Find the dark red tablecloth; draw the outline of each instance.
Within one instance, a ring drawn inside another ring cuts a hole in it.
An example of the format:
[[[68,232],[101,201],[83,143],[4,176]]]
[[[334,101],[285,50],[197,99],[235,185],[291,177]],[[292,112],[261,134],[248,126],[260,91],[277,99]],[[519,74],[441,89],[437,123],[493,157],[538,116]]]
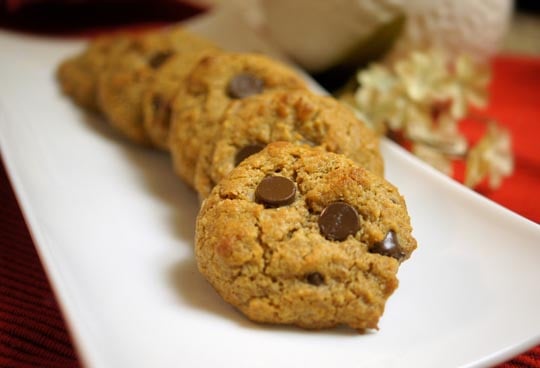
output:
[[[0,164],[0,367],[76,367],[80,365],[56,301],[25,224],[3,166]],[[491,101],[488,113],[502,122],[512,131],[516,156],[516,172],[510,179],[506,180],[501,188],[493,192],[483,191],[487,197],[536,222],[540,222],[540,202],[537,195],[540,190],[540,144],[538,140],[540,133],[540,59],[501,56],[494,60],[494,78],[491,88]],[[505,368],[516,367],[531,367],[540,368],[540,345],[500,366]]]

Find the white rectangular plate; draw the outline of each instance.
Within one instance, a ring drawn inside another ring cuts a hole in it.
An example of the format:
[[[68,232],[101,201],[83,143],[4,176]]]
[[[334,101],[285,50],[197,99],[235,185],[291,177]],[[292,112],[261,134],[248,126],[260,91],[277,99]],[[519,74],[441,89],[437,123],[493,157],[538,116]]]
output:
[[[198,202],[195,194],[173,175],[169,158],[164,154],[134,146],[120,139],[103,121],[87,116],[60,93],[54,74],[59,61],[83,47],[81,42],[27,36],[1,31],[0,36],[0,141],[3,158],[32,234],[84,362],[91,367],[329,367],[476,367],[498,363],[540,342],[540,227],[514,214],[442,176],[390,142],[382,142],[388,179],[397,185],[407,200],[419,248],[399,270],[400,287],[389,301],[378,332],[362,335],[345,328],[314,332],[253,324],[221,300],[197,271],[192,249]],[[235,18],[223,15],[196,22],[190,27],[231,49],[270,50]]]

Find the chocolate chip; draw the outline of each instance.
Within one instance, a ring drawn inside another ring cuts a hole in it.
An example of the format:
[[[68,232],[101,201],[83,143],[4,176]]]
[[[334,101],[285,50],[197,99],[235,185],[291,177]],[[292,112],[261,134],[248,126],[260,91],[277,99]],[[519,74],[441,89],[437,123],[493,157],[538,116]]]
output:
[[[159,95],[157,94],[152,97],[152,107],[154,111],[161,109],[163,102],[162,97]]]
[[[294,182],[287,178],[280,176],[268,176],[263,179],[256,188],[255,196],[257,201],[272,206],[281,206],[291,204],[295,200],[296,188]]]
[[[152,107],[154,111],[154,121],[159,123],[163,128],[168,129],[170,123],[172,112],[172,108],[169,103],[166,103],[160,95],[157,94],[152,97]]]
[[[264,81],[258,77],[252,74],[246,73],[241,73],[232,78],[228,85],[227,90],[228,95],[232,98],[239,99],[247,97],[253,95],[258,94],[262,92],[264,88]]]
[[[170,127],[172,112],[172,108],[170,104],[166,104],[166,105],[163,110],[164,110],[164,116],[162,120],[162,124],[161,125],[166,128],[168,128]]]
[[[324,283],[324,277],[318,272],[314,272],[306,275],[306,278],[307,282],[313,285],[318,286]]]
[[[238,151],[235,156],[235,166],[236,166],[245,159],[253,154],[254,154],[262,150],[265,146],[266,145],[260,144],[251,144],[246,146],[245,146]]]
[[[323,210],[319,218],[318,222],[321,233],[329,240],[336,240],[341,241],[346,239],[349,235],[353,235],[360,229],[358,213],[355,208],[345,202],[339,201],[330,204]]]
[[[396,233],[392,230],[386,234],[384,239],[380,242],[373,244],[369,250],[371,253],[375,253],[395,258],[399,260],[405,256],[405,254],[402,249],[397,239]]]
[[[172,51],[160,51],[152,56],[148,62],[151,68],[156,69],[158,68],[174,54]]]

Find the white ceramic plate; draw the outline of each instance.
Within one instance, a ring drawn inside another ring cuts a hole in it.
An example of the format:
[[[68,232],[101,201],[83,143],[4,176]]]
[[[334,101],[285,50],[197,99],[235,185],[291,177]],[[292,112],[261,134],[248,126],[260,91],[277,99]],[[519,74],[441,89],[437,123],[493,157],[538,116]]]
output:
[[[164,154],[137,147],[120,139],[103,121],[85,115],[60,93],[53,74],[59,61],[83,47],[79,42],[32,37],[1,31],[0,38],[0,144],[4,160],[33,237],[85,364],[92,367],[341,367],[475,367],[495,364],[540,343],[540,227],[510,212],[438,174],[390,142],[382,142],[388,177],[406,197],[420,247],[398,272],[402,284],[389,301],[378,332],[362,335],[345,328],[315,332],[253,324],[223,302],[198,273],[192,252],[195,219],[198,207],[197,196],[173,175],[169,158]],[[220,16],[198,22],[193,28],[233,49],[268,50],[235,18]]]

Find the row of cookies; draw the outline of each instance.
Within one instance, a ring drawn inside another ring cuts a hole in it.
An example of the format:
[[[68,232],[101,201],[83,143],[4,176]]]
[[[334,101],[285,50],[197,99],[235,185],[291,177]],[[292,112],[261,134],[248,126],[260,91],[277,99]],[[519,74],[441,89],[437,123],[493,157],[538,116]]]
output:
[[[82,53],[62,63],[57,72],[63,91],[84,108],[101,112],[110,124],[132,141],[171,151],[176,172],[204,198],[213,186],[235,166],[235,159],[270,142],[281,140],[318,146],[330,151],[344,154],[377,174],[383,174],[383,162],[378,149],[378,138],[346,108],[332,98],[315,95],[309,92],[304,81],[295,71],[281,63],[259,54],[223,52],[211,43],[177,27],[138,35],[120,35],[103,37],[96,40]]]
[[[99,37],[91,42],[83,52],[64,61],[58,68],[57,75],[63,92],[74,100],[78,105],[89,110],[102,113],[109,122],[113,126],[127,138],[137,143],[166,148],[166,136],[163,132],[165,121],[168,120],[166,104],[175,96],[178,84],[194,66],[206,52],[211,52],[219,50],[213,43],[185,31],[180,27],[172,27],[163,30],[134,34],[121,33]]]
[[[199,269],[224,299],[255,321],[298,325],[307,328],[318,328],[344,324],[360,330],[376,327],[386,301],[398,284],[396,274],[399,264],[410,256],[416,246],[404,200],[395,187],[382,178],[383,164],[376,137],[349,109],[333,99],[309,92],[302,78],[288,66],[262,55],[224,52],[209,42],[177,28],[142,35],[105,37],[94,42],[81,54],[63,63],[57,72],[64,92],[84,107],[100,111],[110,123],[131,140],[170,151],[176,172],[205,199],[197,221],[196,252]]]

